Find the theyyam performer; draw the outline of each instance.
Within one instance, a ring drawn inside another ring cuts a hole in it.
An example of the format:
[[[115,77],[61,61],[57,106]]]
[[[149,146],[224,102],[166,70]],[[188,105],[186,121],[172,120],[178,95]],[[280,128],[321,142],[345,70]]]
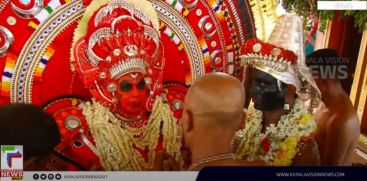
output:
[[[268,165],[279,166],[302,165],[319,165],[319,154],[318,149],[313,137],[316,127],[314,119],[305,106],[304,101],[300,99],[303,92],[303,84],[315,85],[313,80],[307,70],[298,68],[302,64],[301,59],[303,48],[302,33],[302,22],[299,17],[292,15],[284,15],[278,21],[276,26],[267,43],[256,39],[248,40],[242,48],[242,60],[252,67],[250,78],[249,93],[254,103],[249,107],[248,114],[244,129],[237,133],[233,143],[235,151],[238,157],[250,160],[263,159]],[[311,80],[309,83],[305,80]]]
[[[164,150],[180,161],[181,134],[176,120],[173,116],[168,106],[157,93],[161,87],[162,70],[164,65],[163,48],[160,42],[159,36],[157,15],[149,2],[145,1],[126,1],[93,1],[87,8],[84,15],[74,33],[73,52],[72,58],[76,64],[76,68],[80,75],[83,82],[93,96],[92,101],[81,105],[82,114],[85,118],[95,145],[90,145],[97,155],[104,170],[140,170],[151,169],[156,152]]]

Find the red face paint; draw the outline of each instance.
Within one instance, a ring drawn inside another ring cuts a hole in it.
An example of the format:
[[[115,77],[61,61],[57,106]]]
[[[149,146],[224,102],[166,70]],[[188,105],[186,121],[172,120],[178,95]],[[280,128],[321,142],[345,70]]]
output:
[[[116,95],[115,95],[118,100],[118,105],[116,111],[118,113],[125,118],[130,119],[134,119],[139,117],[143,115],[146,111],[146,107],[145,105],[149,95],[149,91],[145,83],[144,74],[135,72],[121,76],[118,80]]]

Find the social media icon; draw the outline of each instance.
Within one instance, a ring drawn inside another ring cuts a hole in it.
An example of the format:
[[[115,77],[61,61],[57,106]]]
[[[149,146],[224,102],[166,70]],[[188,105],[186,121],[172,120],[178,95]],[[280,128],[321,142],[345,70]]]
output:
[[[38,180],[39,179],[39,175],[38,174],[34,174],[33,177],[34,180]]]
[[[52,174],[48,174],[48,178],[49,180],[53,180],[54,179],[54,175]]]
[[[56,174],[55,177],[56,180],[61,180],[61,174]]]
[[[47,176],[46,174],[41,174],[40,178],[42,179],[40,180],[46,180]]]

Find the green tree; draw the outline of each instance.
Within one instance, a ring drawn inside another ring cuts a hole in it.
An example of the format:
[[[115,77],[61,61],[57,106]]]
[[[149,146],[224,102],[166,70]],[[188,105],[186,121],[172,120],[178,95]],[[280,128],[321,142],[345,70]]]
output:
[[[304,17],[306,20],[310,15],[314,15],[317,16],[321,23],[320,31],[324,31],[326,27],[328,21],[333,19],[334,17],[334,11],[332,10],[317,10],[317,0],[282,0],[282,5],[284,9],[288,12],[294,12],[300,16]],[[359,30],[362,31],[366,29],[367,15],[367,11],[357,10],[342,10],[344,11],[340,11],[341,17],[342,18],[349,16],[354,18],[354,24],[356,28],[357,26]]]

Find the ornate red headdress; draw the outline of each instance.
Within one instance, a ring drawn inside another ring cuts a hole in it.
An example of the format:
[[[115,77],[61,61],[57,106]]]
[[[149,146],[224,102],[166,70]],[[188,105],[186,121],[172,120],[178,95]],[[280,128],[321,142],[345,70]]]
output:
[[[141,3],[137,2],[133,3],[122,0],[108,2],[104,0],[105,4],[98,2],[90,5],[86,11],[92,11],[91,16],[85,15],[82,19],[74,34],[73,57],[76,63],[76,68],[80,75],[82,80],[93,96],[101,103],[111,108],[118,100],[114,97],[114,93],[117,89],[116,80],[123,75],[133,72],[139,72],[144,75],[146,84],[150,89],[150,98],[147,103],[148,110],[151,108],[153,95],[157,94],[161,88],[162,70],[164,66],[163,53],[163,48],[161,45],[157,27],[158,23],[154,9],[150,10],[149,15],[144,14],[141,10],[137,10],[136,6],[142,7]],[[150,4],[145,6],[144,12],[149,11]]]
[[[302,28],[303,22],[300,17],[292,14],[288,14],[280,17],[278,20],[274,30],[266,43],[256,39],[251,39],[246,42],[241,51],[243,63],[248,64],[269,74],[281,81],[287,84],[290,84],[296,87],[298,96],[299,95],[303,94],[305,87],[309,87],[318,94],[320,94],[316,84],[311,75],[310,72],[305,63],[305,59],[303,43],[303,32]]]
[[[242,56],[240,57],[243,61],[244,64],[247,64],[252,66],[271,75],[275,78],[287,84],[295,85],[297,92],[300,90],[301,86],[300,80],[298,75],[297,62],[297,55],[293,52],[272,44],[263,42],[257,39],[251,39],[247,41],[241,50]]]
[[[242,58],[245,59],[246,63],[250,64],[250,65],[262,67],[265,66],[270,67],[279,71],[282,72],[286,71],[289,65],[294,64],[297,62],[297,57],[293,52],[271,44],[263,42],[257,39],[251,39],[247,41],[246,41],[245,45],[242,47],[241,52],[243,54]]]

